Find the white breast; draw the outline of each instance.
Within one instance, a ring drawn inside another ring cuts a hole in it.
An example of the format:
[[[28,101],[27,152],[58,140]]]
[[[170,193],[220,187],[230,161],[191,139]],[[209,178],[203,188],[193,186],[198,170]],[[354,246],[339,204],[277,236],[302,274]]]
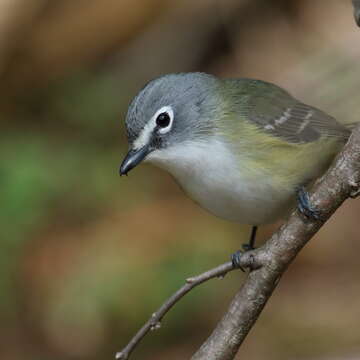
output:
[[[161,150],[156,150],[149,155],[146,160],[155,164],[171,173],[187,194],[204,208],[219,217],[245,224],[257,225],[274,221],[282,215],[288,208],[290,200],[293,194],[276,188],[271,177],[262,173],[261,169],[249,169],[242,165],[241,159],[235,158],[227,146],[221,141],[214,139],[206,143],[196,143],[192,142],[184,143]]]

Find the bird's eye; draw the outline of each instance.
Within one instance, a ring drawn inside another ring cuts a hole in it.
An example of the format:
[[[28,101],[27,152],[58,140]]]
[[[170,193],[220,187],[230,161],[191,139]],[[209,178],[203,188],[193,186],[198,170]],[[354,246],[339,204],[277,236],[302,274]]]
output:
[[[171,120],[169,114],[167,112],[163,112],[158,115],[156,119],[156,123],[159,127],[164,128],[168,127],[170,123]]]
[[[163,106],[155,113],[151,121],[153,121],[150,123],[154,125],[153,129],[155,129],[156,133],[163,135],[167,133],[171,130],[173,124],[174,116],[174,112],[171,106]]]

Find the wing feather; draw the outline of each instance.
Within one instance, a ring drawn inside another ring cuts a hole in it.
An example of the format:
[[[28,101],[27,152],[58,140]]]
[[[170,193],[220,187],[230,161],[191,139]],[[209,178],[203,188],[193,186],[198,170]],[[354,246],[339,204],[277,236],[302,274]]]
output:
[[[285,92],[281,92],[279,97],[267,96],[263,93],[261,97],[254,97],[252,100],[253,105],[250,112],[250,121],[254,121],[258,126],[262,126],[264,130],[291,143],[309,143],[325,137],[332,137],[345,141],[350,134],[349,129],[337,122],[334,118],[320,110],[312,106],[299,102],[289,94]],[[268,113],[264,112],[265,107],[271,108]]]
[[[300,102],[284,90],[273,84],[258,80],[246,79],[240,79],[235,84],[234,80],[230,81],[230,85],[233,89],[240,86],[243,94],[237,94],[243,97],[246,93],[246,100],[239,101],[237,107],[239,112],[246,112],[245,118],[264,130],[264,131],[291,143],[308,143],[327,137],[336,138],[345,143],[350,134],[350,129],[339,123],[332,117],[324,112],[312,106]]]

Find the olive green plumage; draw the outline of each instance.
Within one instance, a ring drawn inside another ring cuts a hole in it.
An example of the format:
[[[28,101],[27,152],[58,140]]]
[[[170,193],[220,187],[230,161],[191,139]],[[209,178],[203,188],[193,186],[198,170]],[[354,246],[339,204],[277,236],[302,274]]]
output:
[[[334,156],[345,143],[350,134],[350,130],[322,111],[314,107],[301,103],[284,90],[273,84],[258,80],[248,79],[232,79],[224,80],[219,94],[224,98],[225,108],[224,117],[218,123],[219,131],[234,149],[234,153],[240,154],[242,170],[250,175],[248,177],[270,176],[279,187],[296,188],[307,183],[324,171]]]
[[[342,141],[346,140],[350,133],[348,129],[339,123],[332,117],[314,107],[301,103],[287,92],[274,84],[258,80],[248,79],[231,79],[222,81],[223,85],[219,90],[222,95],[229,108],[229,112],[240,116],[245,120],[253,123],[267,133],[280,138],[291,143],[306,143],[315,141],[325,137],[333,137]]]

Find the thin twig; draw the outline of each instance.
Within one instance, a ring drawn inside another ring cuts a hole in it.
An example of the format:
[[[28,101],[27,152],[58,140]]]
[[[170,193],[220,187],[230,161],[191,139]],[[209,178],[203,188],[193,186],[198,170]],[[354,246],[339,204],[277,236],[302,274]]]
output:
[[[230,261],[199,275],[186,279],[186,283],[164,302],[161,306],[150,318],[136,334],[126,346],[124,349],[116,354],[116,359],[121,359],[123,360],[128,359],[130,354],[146,334],[151,330],[156,330],[160,328],[160,322],[166,314],[179,300],[195,287],[215,277],[223,277],[229,272],[235,269]]]

